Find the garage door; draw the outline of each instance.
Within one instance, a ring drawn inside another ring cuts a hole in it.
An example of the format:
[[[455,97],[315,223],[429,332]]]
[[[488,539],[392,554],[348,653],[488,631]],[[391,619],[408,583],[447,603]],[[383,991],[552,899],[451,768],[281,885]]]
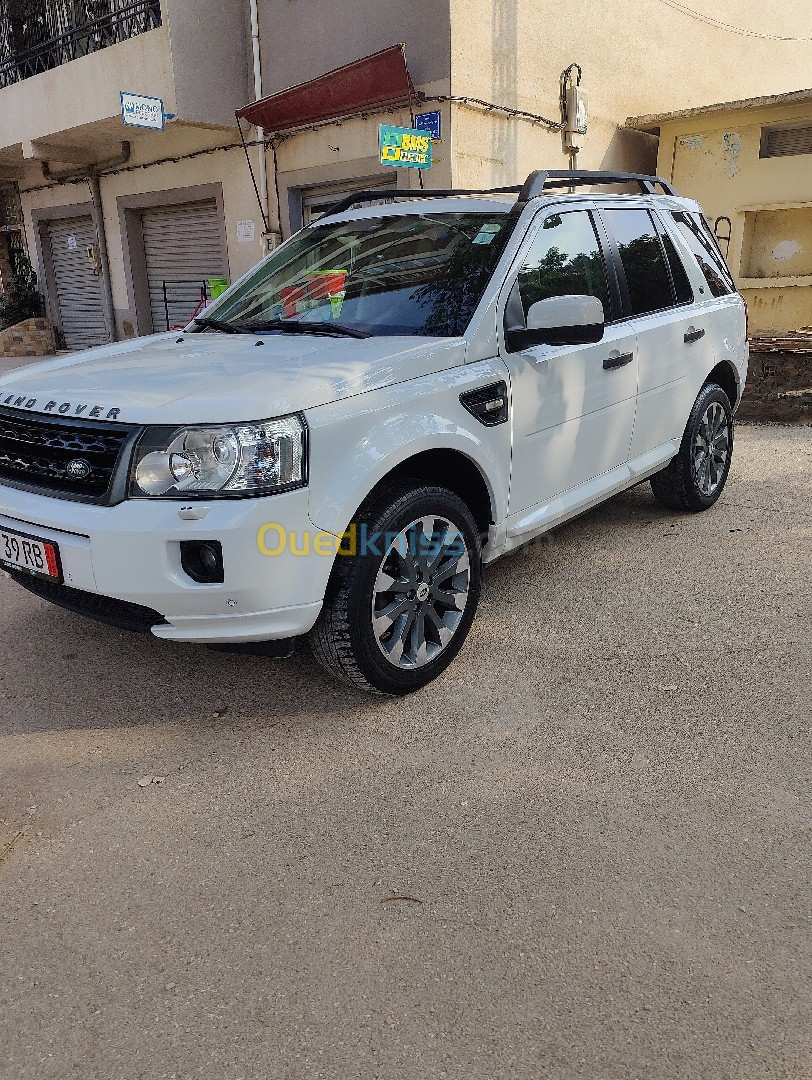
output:
[[[49,223],[47,229],[60,323],[65,345],[68,349],[81,349],[103,344],[109,340],[104,320],[100,280],[93,272],[93,267],[87,255],[87,247],[97,243],[91,216],[55,220]]]
[[[149,290],[149,298],[153,332],[165,331],[173,326],[185,324],[191,319],[208,278],[226,276],[227,272],[222,237],[222,227],[215,200],[205,201],[144,210],[142,214],[143,239]]]

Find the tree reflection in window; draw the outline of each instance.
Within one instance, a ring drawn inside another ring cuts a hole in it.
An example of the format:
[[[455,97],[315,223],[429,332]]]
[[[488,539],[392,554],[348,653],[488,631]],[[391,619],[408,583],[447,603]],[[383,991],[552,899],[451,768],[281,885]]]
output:
[[[532,304],[552,297],[566,295],[587,295],[597,297],[602,303],[605,315],[609,317],[609,300],[605,266],[591,217],[585,210],[549,215],[533,244],[519,275],[519,287],[525,318]]]
[[[628,289],[631,315],[640,315],[674,306],[675,301],[670,277],[661,243],[648,212],[643,209],[608,209],[603,215],[617,242]]]

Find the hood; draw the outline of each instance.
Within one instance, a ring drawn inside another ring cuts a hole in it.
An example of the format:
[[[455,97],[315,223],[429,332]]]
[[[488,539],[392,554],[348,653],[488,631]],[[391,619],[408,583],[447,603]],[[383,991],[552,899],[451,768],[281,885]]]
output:
[[[223,423],[264,419],[308,409],[453,367],[465,360],[464,340],[405,337],[333,338],[327,336],[190,334],[169,333],[103,347],[10,371],[0,377],[0,405],[36,413],[138,424]]]

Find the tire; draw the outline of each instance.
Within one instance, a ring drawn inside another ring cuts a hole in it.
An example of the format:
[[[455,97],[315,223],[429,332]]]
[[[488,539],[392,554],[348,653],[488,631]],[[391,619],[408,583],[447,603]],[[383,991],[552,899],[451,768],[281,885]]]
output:
[[[725,391],[717,384],[709,383],[703,387],[692,408],[678,454],[665,469],[651,477],[650,482],[654,496],[660,504],[670,509],[697,512],[710,509],[720,497],[729,473],[733,450],[733,418],[731,404]]]
[[[466,504],[449,489],[408,480],[389,487],[367,501],[356,514],[356,554],[336,555],[336,564],[320,616],[310,635],[311,648],[319,663],[340,680],[357,688],[392,695],[404,695],[420,688],[442,673],[461,649],[474,617],[481,588],[481,543],[478,529]]]

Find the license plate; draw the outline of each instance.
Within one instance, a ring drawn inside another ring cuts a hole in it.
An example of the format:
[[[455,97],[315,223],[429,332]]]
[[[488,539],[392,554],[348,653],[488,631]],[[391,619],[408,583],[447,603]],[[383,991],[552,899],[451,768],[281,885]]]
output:
[[[25,572],[33,576],[62,583],[61,566],[57,544],[26,535],[0,528],[0,566]]]

